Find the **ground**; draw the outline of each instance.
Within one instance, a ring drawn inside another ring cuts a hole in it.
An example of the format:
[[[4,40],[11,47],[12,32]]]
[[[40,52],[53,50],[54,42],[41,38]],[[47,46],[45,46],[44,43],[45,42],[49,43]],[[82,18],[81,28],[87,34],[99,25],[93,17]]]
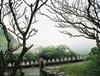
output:
[[[25,74],[25,76],[39,76],[40,75],[39,70],[39,68],[26,68],[28,69],[23,69],[23,71]]]

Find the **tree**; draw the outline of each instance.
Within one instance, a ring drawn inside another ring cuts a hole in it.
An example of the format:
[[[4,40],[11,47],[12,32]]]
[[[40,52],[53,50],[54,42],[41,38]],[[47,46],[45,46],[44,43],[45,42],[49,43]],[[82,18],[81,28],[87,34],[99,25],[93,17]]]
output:
[[[68,46],[64,45],[58,45],[56,49],[57,50],[60,52],[70,51],[70,48]]]
[[[37,56],[39,56],[38,53],[27,52],[24,56],[25,57],[27,61],[34,61],[38,60],[39,57]]]
[[[93,56],[97,55],[98,53],[99,55],[99,49],[97,47],[93,47],[92,49],[91,47],[91,52],[89,54]]]
[[[62,31],[59,32],[66,34],[71,36],[69,37],[78,37],[82,36],[86,38],[96,40],[97,46],[98,47],[100,47],[100,1],[98,0],[51,0],[50,5],[46,5],[50,8],[48,9],[51,14],[52,14],[54,18],[52,18],[52,17],[42,13],[42,15],[46,15],[48,17],[52,20],[58,23],[58,26],[56,27],[63,28],[67,28]],[[76,32],[71,32],[72,30],[74,31],[78,31]],[[70,28],[72,29],[69,29]]]
[[[13,68],[10,76],[15,76],[16,74],[16,72],[20,63],[20,62],[22,59],[24,55],[33,45],[32,45],[29,47],[26,46],[26,41],[32,36],[36,34],[37,30],[34,28],[32,28],[33,25],[36,21],[37,23],[35,16],[36,18],[36,12],[44,5],[45,5],[48,0],[36,0],[32,2],[34,3],[29,4],[27,1],[23,0],[6,0],[8,1],[1,0],[0,5],[0,24],[2,25],[0,25],[4,31],[4,34],[7,40],[8,44],[8,51],[12,54],[13,51],[18,49],[20,47],[17,47],[17,49],[11,49],[10,43],[11,41],[11,37],[10,39],[8,31],[12,32],[17,38],[19,43],[22,42],[21,44],[22,46],[22,50],[19,56],[18,57],[18,58],[14,64],[14,68]],[[7,29],[10,24],[12,27],[11,29]],[[7,19],[8,18],[9,23],[7,24],[6,25]]]
[[[46,60],[51,59],[49,60],[55,59],[56,61],[57,57],[59,59],[67,57],[75,56],[75,53],[70,50],[69,47],[68,47],[65,45],[58,45],[57,47],[51,46],[50,46],[43,48],[40,49],[39,57],[40,57]]]
[[[40,50],[39,57],[45,59],[46,60],[51,59],[52,60],[54,56],[53,55],[56,50],[57,49],[53,46],[47,46],[49,47],[41,48],[40,48],[39,52]]]

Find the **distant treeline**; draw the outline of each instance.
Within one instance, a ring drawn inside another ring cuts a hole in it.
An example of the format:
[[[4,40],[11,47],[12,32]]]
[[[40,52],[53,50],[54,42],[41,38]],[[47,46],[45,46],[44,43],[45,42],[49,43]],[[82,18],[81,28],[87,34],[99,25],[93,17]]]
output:
[[[67,46],[63,45],[60,45],[56,47],[52,46],[49,46],[44,48],[40,48],[39,51],[39,53],[36,53],[28,52],[24,55],[23,60],[24,61],[28,61],[26,60],[31,61],[35,61],[39,59],[40,58],[42,58],[46,60],[50,59],[50,60],[59,58],[57,59],[59,59],[67,57],[76,57],[80,55],[70,50]],[[16,61],[17,58],[19,54],[14,54],[11,59],[11,62]]]

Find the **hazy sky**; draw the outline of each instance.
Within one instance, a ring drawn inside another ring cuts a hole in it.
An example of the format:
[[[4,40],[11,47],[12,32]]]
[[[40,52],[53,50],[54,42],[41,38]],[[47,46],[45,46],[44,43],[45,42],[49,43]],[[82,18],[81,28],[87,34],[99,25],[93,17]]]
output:
[[[71,38],[68,36],[59,32],[60,29],[54,26],[56,25],[58,25],[46,17],[44,16],[38,15],[37,18],[39,21],[36,23],[34,25],[35,28],[39,30],[38,31],[36,35],[30,38],[27,42],[29,44],[34,44],[33,48],[35,48],[35,46],[43,46],[43,47],[52,45],[56,46],[57,45],[61,45],[65,44],[66,45],[70,48],[74,50],[76,50],[82,52],[82,51],[85,52],[89,51],[90,49],[91,48],[95,46],[95,41],[87,39],[80,37],[82,38]],[[43,11],[44,6],[42,9]],[[27,0],[29,1],[31,0]],[[75,32],[74,30],[73,32]]]
[[[84,38],[81,37],[80,39],[80,37],[76,38],[71,37],[73,38],[71,38],[67,35],[63,34],[59,32],[60,29],[54,26],[56,25],[58,25],[46,17],[44,16],[40,16],[39,14],[39,23],[38,21],[35,25],[36,29],[38,29],[38,30],[37,34],[28,40],[28,44],[32,44],[31,43],[35,45],[36,46],[44,46],[55,45],[53,46],[58,45],[65,44],[66,45],[72,49],[76,51],[77,49],[78,53],[80,51],[81,52],[85,52],[89,51],[90,48],[95,46],[95,41]]]

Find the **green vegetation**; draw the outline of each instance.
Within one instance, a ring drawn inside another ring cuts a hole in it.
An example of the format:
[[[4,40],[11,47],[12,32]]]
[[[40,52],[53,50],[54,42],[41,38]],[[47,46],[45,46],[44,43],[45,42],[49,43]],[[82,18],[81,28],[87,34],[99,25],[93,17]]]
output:
[[[100,74],[100,53],[97,51],[100,51],[96,48],[92,48],[90,54],[89,53],[90,57],[89,55],[89,60],[84,62],[75,63],[63,65],[63,66],[59,68],[59,70],[64,72],[70,76],[99,76]]]
[[[0,47],[4,52],[7,48],[7,41],[4,35],[4,33],[2,29],[0,27]],[[14,43],[17,43],[16,39],[10,34],[9,34],[12,40],[11,39],[11,43],[14,47],[16,44]]]
[[[43,48],[40,50],[39,57],[41,57],[46,60],[51,59],[57,59],[58,58],[59,59],[67,57],[77,57],[75,56],[79,55],[69,49],[67,46],[63,45],[60,45],[56,47],[51,46]]]
[[[34,61],[38,60],[38,56],[40,56],[36,53],[32,53],[28,52],[30,53],[26,53],[23,59],[23,60]]]
[[[64,65],[60,68],[59,69],[59,70],[64,72],[70,76],[90,76],[86,74],[88,73],[87,64],[89,62],[80,62],[78,63],[73,63],[65,65]]]
[[[99,76],[100,74],[100,51],[98,54],[92,55],[90,63],[88,63],[88,66],[89,74],[91,74],[91,76]]]
[[[0,29],[0,48],[3,50],[7,49],[7,42],[2,29]]]
[[[51,59],[49,60],[56,59],[61,59],[67,57],[76,57],[80,54],[78,54],[70,50],[67,46],[63,45],[60,45],[56,47],[52,46],[49,46],[44,48],[40,48],[39,51],[41,52],[37,53],[28,52],[24,55],[23,60],[24,61],[35,61],[39,59],[40,57],[46,60]],[[13,61],[17,60],[17,58],[19,55],[18,54],[14,54],[12,57],[11,61],[13,62]]]
[[[99,76],[100,74],[100,66],[97,66],[99,65],[92,61],[86,61],[84,62],[74,63],[63,65],[63,66],[59,68],[59,70],[64,72],[70,76]]]

